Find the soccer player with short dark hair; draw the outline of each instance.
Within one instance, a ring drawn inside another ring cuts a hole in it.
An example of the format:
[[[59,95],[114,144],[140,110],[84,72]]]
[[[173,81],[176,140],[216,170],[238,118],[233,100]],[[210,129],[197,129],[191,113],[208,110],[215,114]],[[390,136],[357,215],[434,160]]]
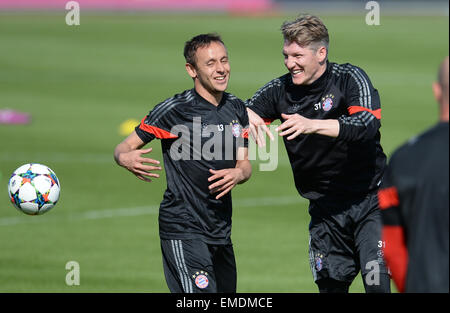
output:
[[[236,266],[231,237],[231,220],[232,212],[231,191],[235,186],[248,180],[251,175],[251,165],[248,159],[248,144],[244,127],[248,126],[248,117],[243,101],[230,94],[225,92],[230,75],[230,67],[227,50],[219,35],[213,34],[201,34],[186,42],[184,50],[187,72],[194,82],[194,88],[176,95],[156,105],[142,121],[132,134],[115,148],[115,159],[118,164],[126,168],[140,179],[146,181],[160,176],[152,171],[162,170],[158,161],[140,156],[152,150],[140,148],[155,138],[161,139],[162,150],[167,180],[167,188],[160,206],[159,217],[159,230],[166,281],[171,292],[199,293],[204,292],[236,292]]]
[[[438,81],[433,84],[434,95],[439,104],[440,115],[438,124],[410,140],[395,151],[392,156],[384,176],[382,186],[379,191],[379,201],[383,219],[383,234],[385,259],[392,273],[393,280],[400,292],[426,293],[449,293],[449,287],[449,60],[448,55],[440,66]]]
[[[380,144],[380,127],[381,111],[379,95],[365,72],[359,67],[349,64],[336,64],[328,61],[329,36],[327,28],[319,18],[311,15],[302,15],[293,21],[285,22],[281,28],[284,39],[283,51],[284,63],[289,73],[272,80],[257,91],[253,97],[247,101],[251,133],[261,147],[264,143],[264,132],[273,138],[265,124],[280,118],[282,124],[276,129],[283,138],[292,168],[296,186],[300,195],[310,200],[309,212],[311,216],[310,230],[310,262],[314,280],[317,284],[320,292],[347,292],[356,275],[361,271],[366,292],[390,292],[390,278],[381,254],[381,217],[376,193],[387,161]]]

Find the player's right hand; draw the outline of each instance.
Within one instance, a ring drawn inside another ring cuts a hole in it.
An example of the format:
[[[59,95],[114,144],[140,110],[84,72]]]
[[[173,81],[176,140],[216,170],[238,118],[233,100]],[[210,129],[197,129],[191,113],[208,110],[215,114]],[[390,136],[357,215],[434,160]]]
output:
[[[146,154],[152,151],[152,147],[147,149],[139,149],[121,153],[119,157],[119,161],[120,165],[124,167],[134,174],[138,178],[144,181],[149,182],[153,181],[148,177],[159,178],[159,174],[153,173],[151,172],[161,170],[161,166],[157,166],[147,165],[148,164],[160,165],[160,162],[156,160],[144,157],[141,155]]]
[[[274,138],[272,134],[262,118],[257,114],[253,111],[247,107],[247,111],[249,119],[249,127],[250,133],[252,137],[255,141],[259,147],[264,147],[266,144],[264,133],[266,133],[273,142]]]

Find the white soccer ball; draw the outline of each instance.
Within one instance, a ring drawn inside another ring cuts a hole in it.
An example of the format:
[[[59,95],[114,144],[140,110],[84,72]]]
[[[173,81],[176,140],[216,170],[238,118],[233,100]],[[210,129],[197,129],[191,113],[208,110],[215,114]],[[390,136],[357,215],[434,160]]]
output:
[[[33,215],[43,214],[55,206],[59,199],[60,191],[60,184],[56,175],[51,169],[44,165],[34,163],[30,163],[21,166],[13,172],[8,184],[8,194],[11,201],[18,210],[26,214]]]

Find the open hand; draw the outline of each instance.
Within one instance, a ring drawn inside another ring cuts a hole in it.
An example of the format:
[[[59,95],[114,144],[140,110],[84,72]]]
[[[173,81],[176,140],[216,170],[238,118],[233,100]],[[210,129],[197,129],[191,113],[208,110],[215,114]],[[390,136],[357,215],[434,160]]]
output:
[[[274,138],[272,134],[262,118],[257,114],[251,110],[252,109],[247,108],[247,111],[249,119],[249,127],[250,133],[252,137],[255,141],[259,147],[264,147],[266,144],[264,134],[265,132],[273,142]]]
[[[140,179],[149,182],[153,181],[148,177],[159,178],[159,174],[154,173],[150,172],[152,171],[162,170],[160,166],[146,165],[151,164],[159,165],[161,163],[156,160],[144,157],[141,155],[146,154],[152,151],[152,147],[147,149],[143,149],[133,150],[129,152],[121,153],[119,160],[120,165],[126,168]]]
[[[308,134],[313,132],[312,123],[313,121],[298,114],[287,114],[281,113],[281,117],[286,120],[279,126],[275,129],[279,134],[281,136],[291,135],[286,139],[289,140],[296,138],[299,134]]]
[[[237,168],[228,168],[230,169],[215,170],[209,169],[210,173],[214,175],[208,178],[208,182],[217,181],[209,185],[209,189],[211,194],[220,193],[216,197],[217,200],[226,194],[231,191],[234,186],[244,179],[243,174],[241,169]]]

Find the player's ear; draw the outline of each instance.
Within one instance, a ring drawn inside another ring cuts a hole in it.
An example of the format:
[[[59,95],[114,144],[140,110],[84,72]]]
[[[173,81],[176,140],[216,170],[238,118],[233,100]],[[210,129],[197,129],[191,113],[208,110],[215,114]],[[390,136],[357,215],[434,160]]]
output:
[[[321,63],[325,61],[327,56],[327,48],[325,46],[321,46],[317,51],[317,55],[319,59],[320,64]]]
[[[433,91],[434,95],[435,98],[438,103],[441,103],[442,93],[442,89],[441,85],[438,82],[434,82],[432,86]]]
[[[187,63],[185,64],[186,70],[189,76],[193,79],[195,79],[197,77],[197,73],[194,65],[190,64],[191,63]]]

